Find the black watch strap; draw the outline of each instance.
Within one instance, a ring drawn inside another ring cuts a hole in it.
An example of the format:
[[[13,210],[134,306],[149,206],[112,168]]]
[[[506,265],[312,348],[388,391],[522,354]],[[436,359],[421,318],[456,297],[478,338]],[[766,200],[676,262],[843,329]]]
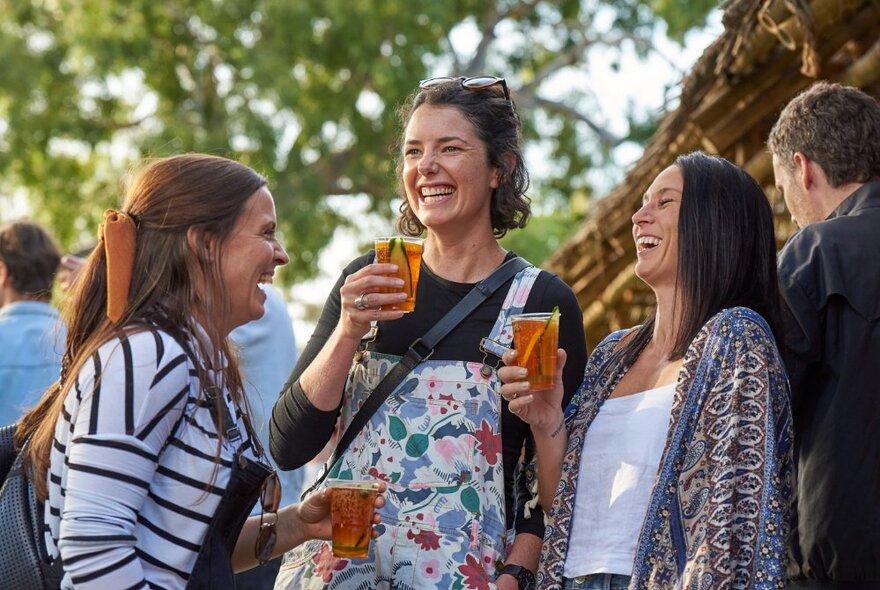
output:
[[[501,573],[510,575],[516,578],[518,582],[519,590],[535,590],[536,586],[536,581],[534,573],[525,567],[515,564],[506,564]]]

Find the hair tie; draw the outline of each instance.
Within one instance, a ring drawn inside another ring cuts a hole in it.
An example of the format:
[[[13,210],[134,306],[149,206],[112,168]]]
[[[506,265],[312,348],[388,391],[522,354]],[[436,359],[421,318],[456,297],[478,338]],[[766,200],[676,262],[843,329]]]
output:
[[[104,211],[104,222],[99,227],[98,238],[103,242],[107,269],[107,317],[115,324],[120,320],[126,310],[135,257],[137,237],[137,227],[134,219],[131,215],[111,209]]]

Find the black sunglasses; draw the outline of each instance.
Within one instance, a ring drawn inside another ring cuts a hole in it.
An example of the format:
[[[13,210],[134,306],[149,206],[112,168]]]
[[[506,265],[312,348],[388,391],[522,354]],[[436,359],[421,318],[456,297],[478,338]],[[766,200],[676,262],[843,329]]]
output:
[[[271,559],[277,538],[276,526],[278,519],[278,513],[281,497],[281,484],[277,474],[274,470],[263,482],[260,495],[261,511],[260,525],[254,549],[255,555],[261,566]]]
[[[438,85],[450,82],[459,81],[463,89],[470,90],[483,90],[496,85],[501,85],[506,100],[511,101],[510,94],[505,79],[492,76],[476,76],[472,77],[436,77],[419,81],[419,89],[426,89]]]

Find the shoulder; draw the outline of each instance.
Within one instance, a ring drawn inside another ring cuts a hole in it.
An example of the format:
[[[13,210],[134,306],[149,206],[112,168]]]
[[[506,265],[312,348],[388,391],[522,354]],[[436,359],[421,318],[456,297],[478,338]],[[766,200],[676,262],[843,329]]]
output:
[[[589,358],[589,364],[592,365],[602,364],[604,360],[613,354],[621,340],[627,333],[637,328],[623,329],[613,332],[604,338],[595,348]]]
[[[702,338],[698,336],[697,341],[707,338],[719,345],[728,343],[732,344],[732,351],[769,346],[776,348],[775,340],[772,332],[767,322],[758,312],[746,307],[735,307],[721,310],[705,324],[702,333]]]
[[[579,308],[576,297],[570,287],[556,275],[546,270],[540,270],[536,278],[532,291],[542,302],[563,305],[573,305]]]
[[[553,293],[562,296],[574,296],[573,292],[567,284],[554,273],[541,269],[536,279],[536,284],[541,285],[549,293]]]
[[[880,220],[880,208],[879,210],[857,215],[843,215],[811,224],[797,231],[786,243],[779,254],[780,272],[791,273],[820,267],[826,262],[844,261],[851,256],[858,256],[865,248],[866,243],[873,242],[877,224]]]
[[[712,325],[725,331],[737,334],[741,334],[759,330],[770,333],[770,328],[763,316],[750,308],[741,306],[737,306],[721,310],[707,322],[707,326]]]
[[[158,371],[170,364],[179,365],[185,365],[188,353],[178,339],[166,332],[155,328],[139,326],[125,329],[124,333],[105,342],[98,349],[96,354],[102,366],[121,366],[127,371],[139,372],[144,371]]]

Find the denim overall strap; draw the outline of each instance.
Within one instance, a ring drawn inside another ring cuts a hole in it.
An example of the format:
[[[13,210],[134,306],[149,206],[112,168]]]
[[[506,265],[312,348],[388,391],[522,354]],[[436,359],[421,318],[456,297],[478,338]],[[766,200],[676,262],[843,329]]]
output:
[[[511,316],[522,313],[532,286],[541,270],[533,266],[524,270],[508,292],[500,314],[489,336],[483,339],[481,343],[481,350],[486,354],[491,354],[500,359],[509,348],[512,338]]]
[[[232,458],[229,478],[218,505],[209,525],[186,586],[186,590],[206,590],[235,587],[232,554],[244,523],[258,499],[263,481],[273,472],[269,466],[244,456],[245,446],[241,445],[241,432],[233,419],[230,407],[219,395],[208,393],[209,403],[221,403],[224,409],[222,426],[227,443],[240,445]],[[257,453],[262,457],[262,447],[245,421],[249,439],[255,446]]]
[[[458,588],[492,585],[504,556],[509,537],[506,529],[504,483],[500,421],[501,401],[498,392],[500,385],[494,370],[486,377],[482,363],[447,360],[428,360],[416,366],[371,418],[330,472],[331,477],[346,479],[383,479],[387,484],[379,537],[372,542],[368,559],[334,558],[328,542],[308,542],[286,554],[275,587],[288,589],[359,588],[371,589]],[[348,424],[367,394],[401,358],[367,351],[350,372],[342,414],[342,427]],[[517,273],[495,325],[503,326],[514,304],[520,309],[534,280],[533,271],[526,269]]]

